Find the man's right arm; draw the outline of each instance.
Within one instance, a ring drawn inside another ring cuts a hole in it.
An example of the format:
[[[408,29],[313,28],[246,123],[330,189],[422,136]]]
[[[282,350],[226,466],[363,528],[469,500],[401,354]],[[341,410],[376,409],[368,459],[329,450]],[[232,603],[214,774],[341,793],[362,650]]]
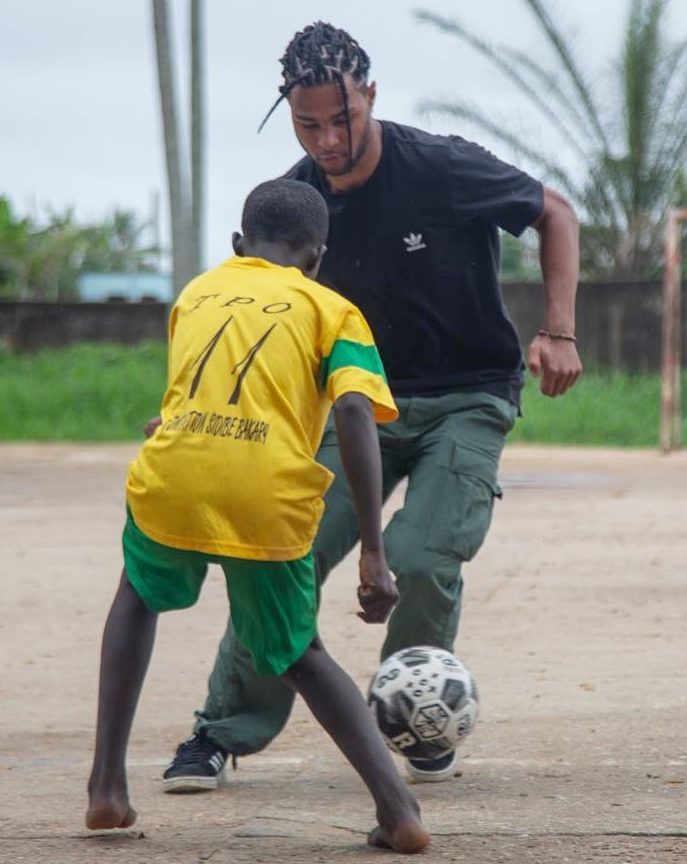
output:
[[[579,229],[577,217],[568,201],[552,189],[544,187],[542,213],[532,225],[540,236],[540,256],[544,287],[545,312],[542,327],[531,343],[528,354],[528,367],[534,376],[541,374],[540,390],[546,395],[553,397],[564,394],[575,384],[582,372],[582,366],[575,343],[575,302],[579,273]]]
[[[361,544],[359,601],[363,611],[357,614],[365,621],[371,623],[384,623],[399,596],[386,562],[383,545],[381,523],[382,491],[382,471],[378,437],[371,404],[367,398],[359,393],[347,392],[334,402],[334,417],[342,462],[353,496],[358,517]]]

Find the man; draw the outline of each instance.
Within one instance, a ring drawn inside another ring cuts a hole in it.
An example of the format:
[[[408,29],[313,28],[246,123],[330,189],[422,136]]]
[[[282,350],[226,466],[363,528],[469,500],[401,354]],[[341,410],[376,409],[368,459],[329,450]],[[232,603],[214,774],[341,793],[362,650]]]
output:
[[[397,422],[379,429],[385,499],[404,477],[409,481],[404,504],[383,533],[388,560],[401,597],[389,621],[382,657],[408,646],[426,644],[452,650],[457,631],[462,595],[461,566],[478,552],[489,527],[494,497],[500,495],[496,471],[505,440],[518,414],[524,367],[517,334],[504,308],[498,281],[500,227],[517,236],[529,225],[538,230],[544,287],[542,328],[529,347],[528,369],[541,377],[541,391],[552,398],[563,394],[577,381],[582,369],[575,345],[574,307],[578,276],[578,223],[569,203],[557,193],[479,147],[456,136],[438,136],[372,117],[377,85],[368,81],[369,57],[346,32],[319,21],[293,36],[282,59],[280,99],[288,99],[296,136],[307,154],[287,175],[318,188],[329,207],[330,231],[319,279],[358,305],[371,325],[400,414]],[[182,744],[164,776],[166,792],[215,788],[227,755],[244,756],[264,748],[284,726],[293,702],[293,693],[274,679],[258,679],[230,624],[209,680],[209,695],[190,739]],[[319,584],[358,540],[353,502],[343,474],[334,431],[327,430],[317,459],[336,474],[314,548]],[[456,774],[456,753],[439,760],[406,762],[410,777],[422,781],[444,780]]]
[[[403,782],[358,689],[325,650],[317,634],[316,578],[311,546],[331,476],[314,458],[332,404],[347,476],[355,495],[361,535],[359,603],[361,618],[371,623],[385,621],[398,595],[384,557],[381,524],[381,466],[374,418],[384,423],[398,416],[370,331],[358,310],[341,296],[312,281],[320,265],[328,226],[327,208],[319,193],[306,183],[285,179],[260,184],[247,198],[242,217],[243,236],[234,234],[235,257],[193,280],[180,295],[170,318],[169,377],[160,423],[130,467],[127,483],[127,520],[123,538],[125,567],[104,632],[96,744],[85,824],[93,830],[127,828],[137,819],[129,802],[125,763],[128,736],[152,647],[158,612],[189,607],[197,600],[210,563],[220,563],[226,575],[233,623],[259,674],[273,676],[302,696],[375,797],[378,824],[367,841],[407,853],[422,851],[430,843],[415,800]]]

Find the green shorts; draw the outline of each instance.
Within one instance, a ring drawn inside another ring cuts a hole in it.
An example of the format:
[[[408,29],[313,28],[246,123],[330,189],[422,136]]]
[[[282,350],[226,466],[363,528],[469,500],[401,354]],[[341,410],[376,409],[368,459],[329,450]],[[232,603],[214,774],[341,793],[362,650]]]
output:
[[[255,669],[260,675],[281,675],[301,657],[317,634],[316,582],[312,552],[297,560],[278,562],[240,559],[177,549],[155,542],[138,529],[128,512],[123,535],[123,549],[126,573],[129,581],[147,608],[155,613],[190,607],[196,603],[210,563],[220,564],[225,574],[232,622],[239,640],[252,656]]]

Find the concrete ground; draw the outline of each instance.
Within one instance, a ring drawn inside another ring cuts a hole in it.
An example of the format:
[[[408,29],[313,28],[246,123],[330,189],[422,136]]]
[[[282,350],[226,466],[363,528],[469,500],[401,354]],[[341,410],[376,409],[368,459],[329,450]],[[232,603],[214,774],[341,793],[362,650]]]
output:
[[[679,864],[687,861],[687,454],[662,457],[652,452],[511,447],[501,467],[505,498],[497,503],[492,531],[477,560],[466,568],[466,599],[456,652],[473,671],[481,692],[481,718],[463,747],[463,775],[450,783],[415,787],[434,844],[421,860],[429,862],[569,862]],[[140,818],[132,830],[93,834],[84,829],[85,787],[92,751],[100,634],[121,566],[119,536],[123,519],[123,480],[133,446],[9,446],[0,447],[0,702],[4,733],[0,738],[0,862],[164,864],[267,862],[378,862],[394,856],[364,845],[375,814],[365,789],[299,702],[288,728],[267,751],[242,762],[217,792],[193,796],[163,795],[160,774],[178,742],[188,734],[227,617],[226,601],[219,571],[212,573],[198,607],[163,617],[130,748],[130,792]],[[329,582],[320,627],[327,646],[364,689],[376,665],[383,632],[355,618],[355,560],[349,558]]]

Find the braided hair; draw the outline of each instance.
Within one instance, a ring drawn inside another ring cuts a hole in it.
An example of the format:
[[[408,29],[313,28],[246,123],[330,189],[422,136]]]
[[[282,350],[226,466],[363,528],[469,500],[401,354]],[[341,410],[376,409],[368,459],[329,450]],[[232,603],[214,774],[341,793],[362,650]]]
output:
[[[278,105],[288,96],[295,86],[315,86],[336,82],[341,92],[347,124],[349,152],[349,160],[353,159],[350,123],[348,119],[348,97],[344,80],[344,74],[350,74],[356,84],[366,81],[370,66],[369,56],[347,32],[322,21],[318,21],[295,34],[281,59],[283,83],[279,88],[280,95],[263,120],[258,130],[260,132]]]
[[[368,55],[346,31],[335,28],[330,24],[319,21],[294,35],[281,60],[284,83],[278,90],[285,97],[296,84],[300,84],[313,86],[332,82],[345,73],[349,73],[357,83],[366,80],[369,71],[370,63]]]

